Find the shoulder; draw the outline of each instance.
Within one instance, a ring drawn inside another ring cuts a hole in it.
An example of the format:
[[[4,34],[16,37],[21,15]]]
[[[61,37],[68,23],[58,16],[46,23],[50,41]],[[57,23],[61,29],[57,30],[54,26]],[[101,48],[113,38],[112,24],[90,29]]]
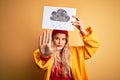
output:
[[[82,51],[84,46],[70,46],[70,49],[72,53],[79,53],[77,52]]]

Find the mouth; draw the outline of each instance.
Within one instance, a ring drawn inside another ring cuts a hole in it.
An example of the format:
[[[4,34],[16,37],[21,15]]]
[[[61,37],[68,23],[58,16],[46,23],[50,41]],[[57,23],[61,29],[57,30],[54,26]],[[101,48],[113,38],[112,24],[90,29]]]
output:
[[[62,47],[62,45],[57,45],[57,47]]]

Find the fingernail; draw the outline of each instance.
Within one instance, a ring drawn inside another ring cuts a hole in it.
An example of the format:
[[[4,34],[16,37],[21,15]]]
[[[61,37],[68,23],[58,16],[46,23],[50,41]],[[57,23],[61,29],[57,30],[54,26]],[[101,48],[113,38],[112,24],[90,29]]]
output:
[[[76,17],[74,15],[71,17]]]

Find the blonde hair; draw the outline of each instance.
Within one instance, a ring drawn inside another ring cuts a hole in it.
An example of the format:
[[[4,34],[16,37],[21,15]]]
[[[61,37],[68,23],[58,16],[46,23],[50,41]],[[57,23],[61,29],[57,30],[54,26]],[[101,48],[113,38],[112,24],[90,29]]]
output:
[[[61,67],[60,68],[59,63],[62,63],[62,71],[62,75],[67,76],[67,75],[71,76],[71,53],[70,48],[68,43],[68,39],[66,39],[66,43],[63,49],[62,50],[62,56],[60,56],[60,53],[56,51],[57,52],[53,53],[53,65],[52,70],[54,73],[54,69],[57,68],[59,70]],[[55,74],[58,75],[58,73]]]

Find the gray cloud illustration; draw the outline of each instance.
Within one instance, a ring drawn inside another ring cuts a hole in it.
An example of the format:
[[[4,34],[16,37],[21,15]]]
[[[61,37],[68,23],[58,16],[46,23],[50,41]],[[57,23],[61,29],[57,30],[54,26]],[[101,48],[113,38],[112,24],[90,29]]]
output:
[[[57,12],[55,11],[52,12],[51,15],[50,19],[54,21],[56,21],[67,22],[71,19],[70,18],[67,14],[67,10],[66,12],[64,9],[58,9]]]

